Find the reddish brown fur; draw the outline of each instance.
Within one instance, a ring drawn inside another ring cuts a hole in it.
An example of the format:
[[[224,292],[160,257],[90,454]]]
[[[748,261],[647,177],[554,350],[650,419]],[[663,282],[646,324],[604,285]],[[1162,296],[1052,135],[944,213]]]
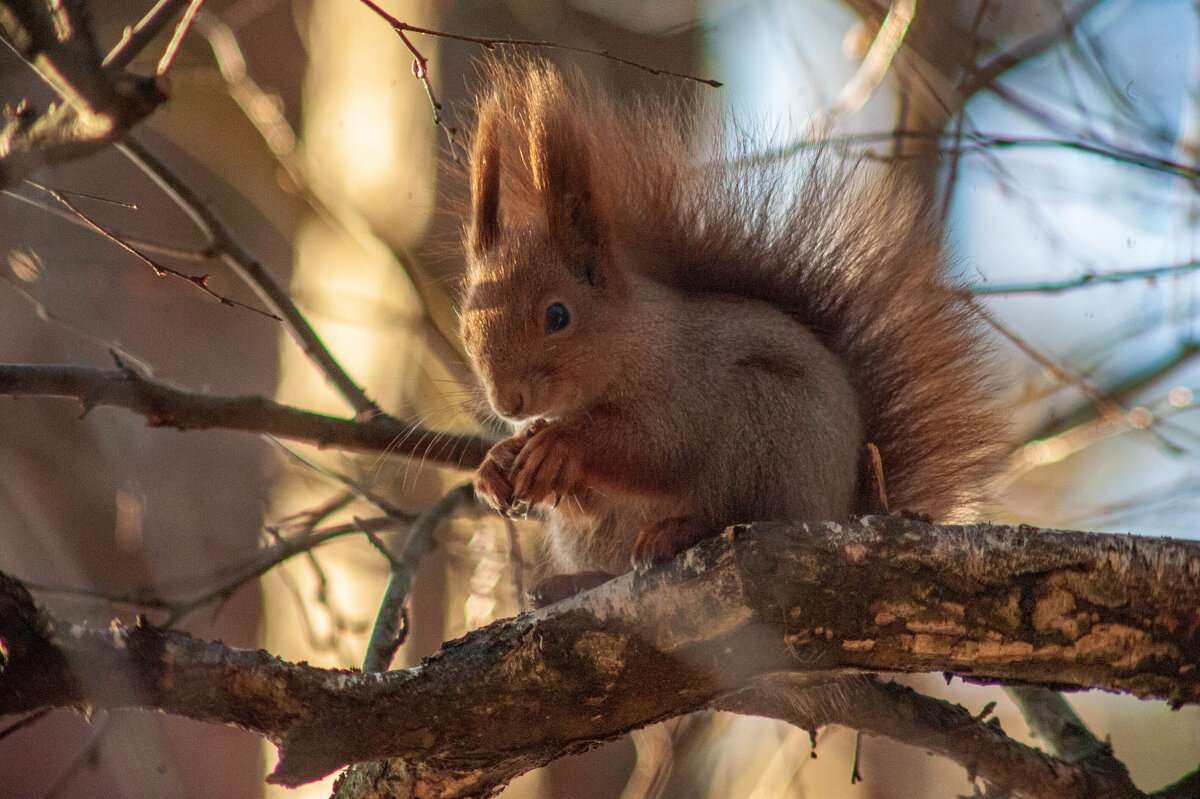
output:
[[[565,500],[551,515],[552,535],[584,542],[559,542],[564,566],[613,568],[634,550],[653,561],[726,524],[816,508],[840,518],[872,508],[865,480],[843,475],[847,457],[858,463],[868,441],[880,450],[890,505],[943,518],[979,497],[980,486],[997,464],[1000,429],[991,403],[980,335],[962,293],[946,279],[938,228],[914,193],[895,180],[815,156],[799,167],[695,159],[684,131],[662,107],[617,110],[606,99],[570,84],[542,65],[492,66],[492,93],[481,101],[472,165],[473,217],[468,239],[472,262],[463,319],[464,338],[494,406],[515,418],[553,417],[506,442],[480,471],[482,493],[507,512],[522,499],[535,504]],[[570,303],[573,326],[553,336],[540,328],[542,310],[557,298]],[[756,468],[772,486],[747,487],[731,474]],[[801,428],[781,444],[785,424]],[[636,544],[621,526],[641,528]],[[789,480],[788,463],[805,473]]]

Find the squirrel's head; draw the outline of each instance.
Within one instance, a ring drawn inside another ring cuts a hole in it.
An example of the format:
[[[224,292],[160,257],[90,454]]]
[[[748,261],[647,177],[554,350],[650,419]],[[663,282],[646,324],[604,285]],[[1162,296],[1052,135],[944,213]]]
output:
[[[622,368],[612,346],[621,332],[627,295],[593,186],[587,133],[558,77],[543,70],[515,77],[481,106],[471,161],[471,223],[466,235],[469,268],[461,318],[462,341],[495,411],[511,422],[560,417],[583,411],[602,401]]]

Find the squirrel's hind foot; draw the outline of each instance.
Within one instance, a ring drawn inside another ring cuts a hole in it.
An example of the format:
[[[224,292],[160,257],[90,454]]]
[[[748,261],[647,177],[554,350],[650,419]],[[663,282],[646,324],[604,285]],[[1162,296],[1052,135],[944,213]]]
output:
[[[665,562],[704,539],[713,535],[716,531],[696,517],[673,516],[642,526],[633,547],[632,560],[634,565],[640,567],[655,565]]]

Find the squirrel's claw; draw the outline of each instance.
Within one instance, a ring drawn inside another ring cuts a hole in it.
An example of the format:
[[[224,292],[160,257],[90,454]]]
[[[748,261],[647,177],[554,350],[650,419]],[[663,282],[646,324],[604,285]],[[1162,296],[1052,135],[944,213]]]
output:
[[[580,481],[580,465],[570,442],[558,427],[541,427],[528,441],[517,456],[512,468],[513,482],[513,497],[517,500],[532,504],[550,501],[556,504],[567,494],[577,487]]]
[[[501,441],[493,446],[476,472],[475,481],[476,492],[490,505],[502,514],[511,518],[526,514],[529,506],[525,502],[521,508],[514,501],[513,474],[514,464],[520,451],[528,441],[528,435],[521,434]]]
[[[475,474],[475,490],[477,495],[481,497],[492,507],[504,515],[509,516],[512,509],[512,496],[513,488],[503,472],[492,459],[488,457]]]

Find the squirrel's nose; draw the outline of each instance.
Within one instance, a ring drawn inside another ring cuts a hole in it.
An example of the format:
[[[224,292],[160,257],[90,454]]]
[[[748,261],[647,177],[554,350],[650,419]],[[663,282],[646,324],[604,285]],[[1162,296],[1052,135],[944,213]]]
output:
[[[493,398],[494,409],[503,416],[513,419],[520,419],[526,404],[524,393],[516,386],[502,388],[498,388]]]

